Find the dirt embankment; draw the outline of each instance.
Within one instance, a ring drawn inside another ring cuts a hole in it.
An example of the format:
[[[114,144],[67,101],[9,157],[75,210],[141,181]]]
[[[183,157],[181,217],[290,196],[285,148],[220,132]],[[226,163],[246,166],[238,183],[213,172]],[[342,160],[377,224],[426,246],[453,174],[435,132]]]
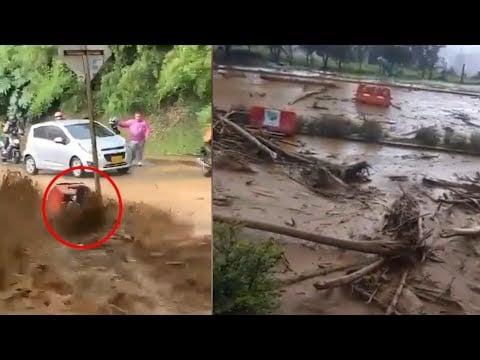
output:
[[[40,214],[40,192],[30,179],[19,174],[11,174],[3,180],[0,190],[0,313],[49,314],[140,314],[211,313],[211,236],[195,237],[192,224],[180,222],[171,214],[142,203],[125,202],[123,220],[120,228],[112,238],[100,247],[90,250],[78,250],[70,249],[56,242],[45,229]],[[117,211],[116,203],[109,203],[104,210],[105,224],[87,233],[68,232],[68,241],[78,243],[94,242],[107,233],[114,222]]]

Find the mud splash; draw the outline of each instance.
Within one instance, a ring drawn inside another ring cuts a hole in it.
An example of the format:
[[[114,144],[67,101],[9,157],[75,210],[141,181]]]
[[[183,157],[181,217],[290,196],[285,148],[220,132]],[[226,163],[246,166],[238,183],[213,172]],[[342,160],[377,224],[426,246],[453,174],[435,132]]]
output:
[[[39,212],[40,206],[40,193],[29,178],[8,173],[0,188],[0,218],[2,222],[2,231],[0,235],[1,274],[0,303],[0,313],[45,314],[144,314],[211,313],[211,241],[209,237],[199,239],[193,237],[193,226],[179,222],[170,214],[141,203],[126,203],[122,225],[112,239],[96,249],[83,251],[69,249],[56,242],[44,228]],[[85,242],[89,239],[99,240],[95,232],[77,232],[72,228],[67,230],[71,242]],[[108,202],[104,210],[105,226],[114,223],[117,214],[115,206]]]

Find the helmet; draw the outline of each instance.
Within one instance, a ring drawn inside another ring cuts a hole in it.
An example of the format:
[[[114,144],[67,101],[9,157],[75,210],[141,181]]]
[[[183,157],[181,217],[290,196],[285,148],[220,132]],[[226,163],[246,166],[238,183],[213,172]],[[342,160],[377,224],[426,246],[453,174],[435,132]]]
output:
[[[58,111],[59,112],[55,112],[54,117],[56,119],[62,119],[64,115],[62,112]]]
[[[117,125],[118,123],[118,118],[114,117],[111,117],[109,120],[109,124],[112,126]]]

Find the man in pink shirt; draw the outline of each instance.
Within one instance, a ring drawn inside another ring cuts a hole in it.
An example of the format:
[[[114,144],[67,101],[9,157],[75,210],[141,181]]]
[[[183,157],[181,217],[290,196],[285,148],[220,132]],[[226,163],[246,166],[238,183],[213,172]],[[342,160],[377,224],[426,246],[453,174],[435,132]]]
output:
[[[134,119],[127,120],[119,123],[119,127],[128,129],[129,135],[130,144],[133,152],[133,163],[139,165],[137,166],[142,166],[142,162],[145,144],[146,140],[150,134],[151,130],[150,126],[140,113],[136,112],[134,118]]]

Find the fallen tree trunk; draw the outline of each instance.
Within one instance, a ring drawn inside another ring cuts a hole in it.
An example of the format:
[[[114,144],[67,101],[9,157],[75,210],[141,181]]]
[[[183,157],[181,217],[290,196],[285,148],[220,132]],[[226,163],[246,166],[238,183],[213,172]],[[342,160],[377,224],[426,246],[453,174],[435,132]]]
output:
[[[367,253],[383,255],[400,255],[405,252],[408,252],[408,247],[403,244],[397,242],[383,241],[357,241],[345,240],[302,231],[294,228],[281,226],[252,220],[242,219],[215,214],[213,216],[213,221],[227,223],[240,224],[248,228],[260,230],[288,236],[324,245],[336,247],[344,249]]]
[[[325,87],[324,89],[315,91],[311,91],[307,92],[293,100],[293,101],[289,103],[289,105],[293,105],[302,100],[306,98],[310,97],[314,95],[321,94],[327,91],[327,90]]]
[[[297,276],[285,279],[279,280],[279,284],[282,286],[286,286],[290,285],[310,279],[317,277],[322,276],[341,271],[356,270],[362,267],[370,264],[377,259],[370,259],[363,262],[355,263],[356,264],[343,265],[335,267],[324,269],[316,269],[312,271],[306,271],[302,273]]]
[[[446,238],[457,236],[475,236],[480,235],[480,226],[476,226],[472,228],[453,228],[447,233],[445,233],[441,234],[441,237]]]
[[[422,179],[422,183],[428,186],[436,187],[449,188],[460,188],[469,191],[480,192],[480,186],[475,184],[461,183],[455,182],[439,179],[434,179],[425,177]]]
[[[406,283],[406,281],[409,271],[409,269],[405,269],[403,273],[398,287],[391,302],[386,311],[386,315],[388,315],[392,314],[394,310],[395,310],[399,299],[403,289]]]
[[[241,127],[233,122],[229,120],[225,117],[224,118],[223,116],[222,121],[226,124],[232,129],[254,144],[260,149],[265,152],[269,154],[269,155],[274,161],[277,157],[277,153],[271,150],[260,142],[253,136]]]
[[[319,282],[314,284],[314,286],[317,290],[321,290],[330,288],[343,286],[351,283],[378,269],[384,264],[385,260],[384,258],[380,258],[373,263],[364,267],[361,269],[346,275],[336,278]]]
[[[275,150],[280,154],[284,155],[285,157],[306,163],[310,163],[314,162],[310,159],[304,156],[297,154],[288,152],[272,142],[262,137],[258,137],[258,140],[263,143],[267,146]]]

